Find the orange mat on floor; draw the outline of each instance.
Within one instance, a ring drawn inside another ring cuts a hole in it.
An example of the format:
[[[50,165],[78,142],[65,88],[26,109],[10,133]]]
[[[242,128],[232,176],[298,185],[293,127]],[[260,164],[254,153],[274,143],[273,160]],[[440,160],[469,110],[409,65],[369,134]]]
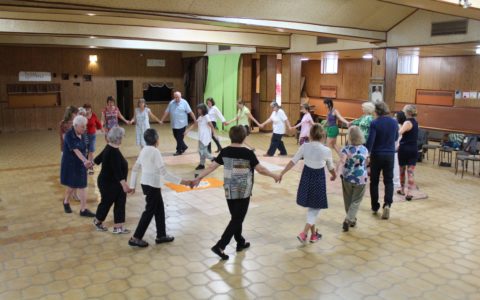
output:
[[[176,192],[180,193],[181,192],[186,192],[194,190],[201,190],[205,189],[222,187],[223,185],[223,181],[213,178],[206,178],[202,179],[199,185],[193,189],[192,189],[188,186],[183,185],[179,185],[171,183],[165,183],[165,185]]]

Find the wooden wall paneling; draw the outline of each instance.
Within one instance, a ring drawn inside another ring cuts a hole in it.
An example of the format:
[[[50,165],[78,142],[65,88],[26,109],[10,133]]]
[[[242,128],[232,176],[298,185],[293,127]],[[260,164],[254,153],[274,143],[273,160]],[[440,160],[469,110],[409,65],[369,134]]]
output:
[[[87,102],[91,104],[98,116],[105,105],[107,96],[116,96],[116,80],[133,80],[134,86],[134,96],[135,100],[143,96],[143,82],[173,82],[176,89],[183,91],[183,71],[181,53],[175,52],[128,50],[106,49],[96,49],[33,47],[24,47],[2,46],[0,50],[0,55],[11,58],[2,62],[2,68],[0,72],[0,102],[7,101],[6,84],[13,83],[18,83],[18,71],[46,71],[58,74],[51,82],[61,84],[61,109],[50,111],[51,117],[57,122],[62,118],[64,108],[69,105],[80,106]],[[39,124],[27,124],[22,121],[13,122],[14,120],[6,116],[0,123],[0,129],[7,131],[35,129],[44,129],[48,124],[43,121],[44,111],[34,115]],[[166,59],[166,68],[146,67],[147,58]],[[95,54],[99,57],[97,64],[90,64],[87,57],[91,54]],[[14,115],[23,116],[23,113],[16,113],[4,106],[2,115],[6,115],[5,110]],[[92,82],[85,82],[82,77],[85,73],[92,75]],[[69,73],[70,77],[67,81],[61,79],[61,73]],[[81,86],[74,86],[73,82],[79,82]],[[78,75],[77,80],[72,76]]]
[[[470,133],[480,134],[480,122],[478,122],[478,117],[480,114],[480,108],[474,108],[450,107],[430,105],[417,105],[418,119],[419,126],[429,128],[441,130],[447,130]],[[397,110],[401,110],[405,104],[403,103],[396,103],[395,108]]]
[[[397,102],[410,103],[415,103],[416,88],[418,88],[419,76],[415,75],[398,74],[396,81],[396,94],[395,98]]]
[[[382,80],[382,82],[385,78],[385,63],[386,49],[373,49],[372,52],[373,58],[371,61],[371,79],[374,80]]]
[[[397,64],[398,64],[398,49],[391,48],[387,48],[386,51],[385,71],[384,92],[384,100],[390,107],[394,107],[395,104],[396,90]]]
[[[239,99],[242,99],[247,102],[251,102],[252,88],[252,74],[253,70],[252,61],[252,55],[250,54],[243,54],[242,57],[242,72],[241,76],[242,82],[242,88],[240,92],[241,92]]]
[[[276,55],[262,55],[260,58],[260,110],[259,114],[260,118],[259,123],[264,121],[271,115],[270,103],[275,99],[276,83],[277,60]],[[270,124],[262,130],[271,131],[271,124]]]
[[[335,108],[339,110],[344,117],[348,119],[355,119],[359,117],[363,114],[362,108],[361,106],[364,101],[352,100],[338,99],[334,101]],[[315,114],[322,116],[323,118],[327,115],[327,110],[324,104],[322,98],[310,98],[309,104],[315,106]]]
[[[281,61],[282,65],[281,90],[281,96],[282,106],[287,103],[291,103],[291,78],[292,76],[291,71],[292,73],[291,66],[291,55],[289,54],[284,54]]]

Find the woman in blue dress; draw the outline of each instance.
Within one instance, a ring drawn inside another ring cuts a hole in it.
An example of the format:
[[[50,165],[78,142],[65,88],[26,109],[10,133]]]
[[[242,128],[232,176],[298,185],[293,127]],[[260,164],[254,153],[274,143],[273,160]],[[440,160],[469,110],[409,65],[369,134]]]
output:
[[[92,162],[87,159],[85,139],[83,137],[86,131],[87,119],[82,116],[76,116],[73,120],[73,127],[65,134],[63,151],[62,156],[60,177],[62,185],[66,186],[65,197],[63,203],[65,213],[72,213],[69,200],[76,189],[77,191],[77,195],[80,200],[80,216],[87,217],[95,217],[94,213],[87,209],[86,205],[87,171],[92,165]]]

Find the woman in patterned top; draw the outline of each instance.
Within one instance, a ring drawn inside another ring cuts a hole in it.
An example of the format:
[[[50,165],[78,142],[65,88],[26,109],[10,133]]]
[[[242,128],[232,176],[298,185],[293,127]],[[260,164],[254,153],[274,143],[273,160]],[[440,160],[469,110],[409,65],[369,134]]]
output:
[[[373,120],[373,115],[375,111],[375,105],[371,102],[364,102],[362,105],[362,109],[364,114],[359,118],[350,122],[350,125],[354,125],[359,127],[362,132],[364,136],[365,142],[366,140],[367,142],[369,133],[370,125]]]
[[[105,133],[105,138],[107,141],[107,135],[108,131],[114,127],[115,127],[119,126],[118,121],[118,119],[120,119],[127,124],[131,124],[131,122],[125,119],[118,108],[115,105],[115,101],[113,97],[109,96],[107,99],[107,105],[103,111],[102,112],[102,122]]]
[[[365,143],[364,136],[360,128],[356,126],[351,126],[348,131],[348,145],[342,148],[340,158],[340,160],[337,165],[337,172],[343,165],[343,171],[341,176],[342,180],[342,186],[345,209],[347,215],[343,223],[343,229],[345,232],[356,225],[356,215],[365,192],[368,179],[367,164],[368,150],[363,144]]]

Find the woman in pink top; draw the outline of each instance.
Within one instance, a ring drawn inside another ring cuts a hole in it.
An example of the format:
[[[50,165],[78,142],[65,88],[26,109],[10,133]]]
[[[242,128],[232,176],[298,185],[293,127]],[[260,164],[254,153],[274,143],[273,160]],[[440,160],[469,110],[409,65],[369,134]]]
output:
[[[314,123],[310,113],[310,108],[308,104],[309,103],[305,103],[301,105],[301,111],[303,114],[303,116],[300,123],[293,127],[290,127],[290,130],[295,129],[299,127],[301,127],[299,138],[299,144],[301,145],[305,143],[309,142],[309,133],[311,128]]]

